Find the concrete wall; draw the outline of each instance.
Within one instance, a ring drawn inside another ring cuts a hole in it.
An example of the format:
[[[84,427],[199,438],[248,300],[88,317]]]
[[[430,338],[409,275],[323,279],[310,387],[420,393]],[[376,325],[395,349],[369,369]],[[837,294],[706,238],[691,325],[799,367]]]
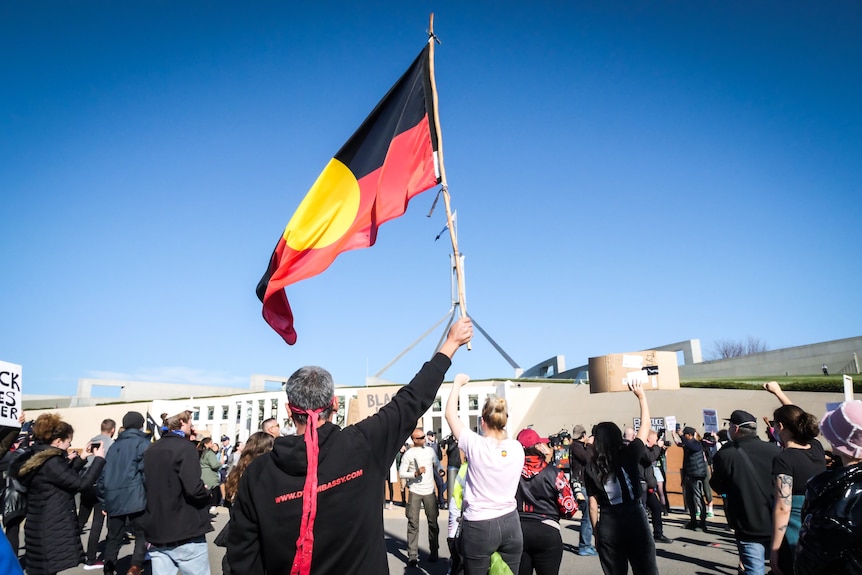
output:
[[[858,373],[854,355],[862,363],[862,336],[857,337],[763,352],[742,357],[711,361],[698,364],[679,366],[680,379],[689,380],[704,378],[723,378],[753,376],[807,375],[821,374],[821,365],[827,364],[830,374],[847,373],[853,374]]]

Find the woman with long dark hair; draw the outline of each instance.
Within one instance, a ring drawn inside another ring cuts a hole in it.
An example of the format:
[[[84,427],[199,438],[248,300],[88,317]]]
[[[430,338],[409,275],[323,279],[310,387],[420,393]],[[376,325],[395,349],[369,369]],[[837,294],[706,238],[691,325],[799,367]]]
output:
[[[94,447],[88,444],[86,448],[87,452],[95,456],[87,471],[81,471],[86,461],[74,451],[69,452],[75,430],[57,414],[46,413],[39,416],[33,426],[34,442],[30,451],[20,456],[13,464],[12,474],[28,488],[28,504],[26,521],[24,525],[27,573],[31,575],[49,575],[77,566],[83,559],[83,549],[78,528],[74,495],[94,483],[104,467],[104,444]]]
[[[646,452],[645,443],[650,427],[650,414],[644,390],[638,382],[628,386],[639,401],[641,425],[634,440],[624,445],[621,429],[613,422],[600,422],[594,429],[594,444],[595,456],[586,470],[585,479],[590,508],[590,517],[596,538],[596,545],[604,575],[626,575],[630,564],[634,575],[657,575],[655,545],[644,508],[641,504],[641,488],[639,478],[639,462]]]
[[[773,459],[772,470],[774,484],[773,533],[770,557],[770,565],[775,575],[792,575],[794,571],[793,561],[801,523],[801,510],[808,480],[826,471],[825,453],[822,444],[816,438],[820,432],[818,421],[815,416],[792,404],[776,382],[769,382],[763,387],[776,396],[782,404],[773,414],[775,438],[782,444],[783,450]]]

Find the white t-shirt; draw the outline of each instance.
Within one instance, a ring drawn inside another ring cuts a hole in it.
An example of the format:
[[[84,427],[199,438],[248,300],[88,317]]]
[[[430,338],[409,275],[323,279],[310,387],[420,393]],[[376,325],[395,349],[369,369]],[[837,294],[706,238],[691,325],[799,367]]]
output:
[[[513,439],[498,440],[490,437],[483,437],[464,427],[459,438],[459,447],[465,451],[468,462],[468,468],[465,487],[463,517],[469,521],[479,521],[500,517],[516,509],[516,493],[525,458],[523,448],[519,442]]]

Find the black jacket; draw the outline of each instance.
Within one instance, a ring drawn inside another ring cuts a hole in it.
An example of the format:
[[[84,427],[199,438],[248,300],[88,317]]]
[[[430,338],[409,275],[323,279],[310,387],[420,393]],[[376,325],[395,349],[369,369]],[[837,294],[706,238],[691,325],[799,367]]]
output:
[[[576,512],[577,508],[569,483],[563,471],[533,455],[527,455],[525,460],[516,494],[517,509],[521,520],[549,520],[559,521],[561,517],[570,518]]]
[[[81,472],[84,462],[80,457],[70,462],[65,451],[43,443],[34,443],[31,451],[21,456],[12,463],[12,472],[28,489],[28,504],[25,528],[27,573],[33,575],[45,573],[54,573],[77,566],[82,561],[83,549],[78,530],[77,512],[74,498],[76,494],[94,483],[104,464],[104,458],[96,458],[87,470]]]
[[[311,569],[312,574],[360,575],[388,573],[383,518],[384,491],[381,487],[388,476],[389,468],[399,449],[416,425],[417,420],[431,405],[451,361],[440,353],[425,364],[409,385],[402,388],[377,414],[342,429],[331,423],[319,426],[318,495]],[[276,438],[272,452],[261,456],[251,463],[241,478],[236,499],[233,504],[227,555],[232,572],[248,575],[289,573],[293,562],[299,533],[307,468],[306,448],[303,435]]]
[[[722,447],[715,456],[710,486],[718,493],[726,496],[726,513],[728,522],[739,540],[752,541],[770,540],[772,533],[773,487],[772,478],[772,460],[781,451],[775,444],[762,441],[755,435],[740,438]],[[747,454],[751,464],[750,468],[740,454],[741,449]]]
[[[642,476],[647,488],[653,490],[657,489],[658,484],[654,472],[654,463],[661,457],[662,451],[662,447],[658,445],[654,445],[651,447],[646,447],[646,451],[640,462],[643,471]]]
[[[169,432],[144,452],[144,466],[146,505],[143,523],[147,541],[157,546],[188,541],[213,530],[208,513],[210,495],[201,479],[201,470],[197,451],[193,443],[184,437]]]
[[[106,513],[111,516],[119,516],[137,513],[146,510],[146,497],[144,483],[144,453],[150,445],[150,441],[141,429],[129,429],[122,432],[106,453],[106,464],[97,484],[99,494],[103,500]]]
[[[570,446],[570,455],[571,477],[573,481],[577,481],[584,484],[584,472],[593,457],[592,446],[584,443],[579,440],[573,440]]]
[[[804,504],[802,510],[802,525],[796,551],[795,570],[796,575],[846,575],[862,573],[862,464],[857,464],[849,467],[825,472],[809,480]]]

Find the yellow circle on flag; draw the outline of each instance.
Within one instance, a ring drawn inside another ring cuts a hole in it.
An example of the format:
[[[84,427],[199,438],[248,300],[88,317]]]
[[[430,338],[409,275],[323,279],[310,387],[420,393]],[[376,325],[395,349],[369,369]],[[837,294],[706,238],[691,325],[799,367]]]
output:
[[[346,165],[336,159],[332,159],[317,179],[299,206],[286,227],[284,234],[285,241],[289,247],[297,251],[301,251],[312,248],[322,248],[332,244],[344,235],[356,219],[360,202],[360,189],[356,178]]]

